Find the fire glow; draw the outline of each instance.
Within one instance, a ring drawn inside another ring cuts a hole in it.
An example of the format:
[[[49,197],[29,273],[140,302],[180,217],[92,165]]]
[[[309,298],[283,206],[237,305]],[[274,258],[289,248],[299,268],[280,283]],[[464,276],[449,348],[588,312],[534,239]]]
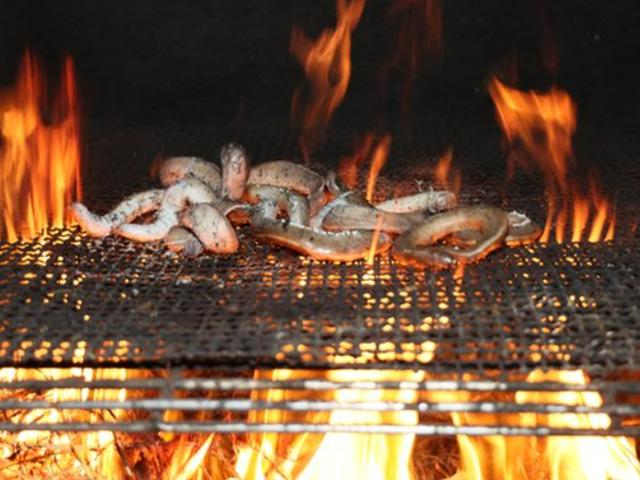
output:
[[[566,436],[532,437],[511,437],[499,436],[473,437],[461,435],[457,437],[461,453],[462,467],[468,479],[478,480],[500,478],[511,480],[522,479],[534,479],[567,480],[576,478],[593,480],[613,478],[640,479],[640,465],[635,453],[635,441],[622,437],[574,437]],[[494,415],[482,413],[452,413],[454,425],[491,425],[497,423],[514,426],[546,426],[552,428],[566,428],[607,429],[611,424],[611,418],[605,414],[564,414],[560,413],[540,414],[527,413]],[[604,402],[599,394],[591,391],[555,392],[518,391],[515,395],[515,403],[520,404],[540,404],[549,403],[574,406],[601,407]],[[552,370],[545,372],[537,370],[528,375],[527,381],[533,384],[547,381],[560,382],[569,385],[588,385],[588,378],[582,370]],[[451,400],[456,401],[463,400],[455,394]]]
[[[540,241],[549,242],[553,234],[556,242],[561,243],[570,238],[571,242],[613,240],[615,224],[614,207],[603,194],[594,172],[589,173],[589,186],[586,190],[572,182],[579,176],[572,146],[572,138],[576,128],[576,107],[568,93],[555,87],[546,93],[524,92],[506,86],[494,77],[488,88],[495,104],[499,123],[504,133],[508,150],[508,173],[511,178],[518,166],[530,170],[538,168],[544,177],[547,199],[547,220]],[[571,226],[571,233],[567,238],[566,229]]]
[[[58,89],[50,105],[46,104],[47,82],[42,68],[33,53],[25,52],[19,71],[17,83],[13,89],[3,92],[0,97],[0,121],[3,147],[0,153],[0,238],[13,242],[19,239],[31,239],[39,235],[50,226],[58,228],[64,227],[71,220],[67,208],[71,201],[81,197],[80,167],[80,151],[78,105],[73,63],[69,56],[65,59]],[[42,113],[47,109],[54,120],[53,124],[45,124]]]
[[[4,145],[1,160],[3,235],[10,241],[38,236],[47,226],[62,227],[68,220],[65,209],[70,200],[80,197],[80,154],[76,90],[71,59],[65,60],[60,89],[52,108],[57,122],[48,126],[40,119],[46,81],[34,56],[25,55],[17,86],[1,104]],[[571,140],[576,127],[575,106],[567,93],[557,89],[545,94],[520,92],[494,80],[490,88],[511,153],[509,169],[534,166],[542,170],[547,188],[548,218],[541,241],[612,240],[615,223],[614,207],[603,195],[595,175],[590,175],[587,190],[572,185],[568,180],[575,167]],[[397,478],[407,480],[419,478],[412,460],[417,435],[408,432],[400,435],[334,433],[284,435],[273,433],[248,434],[236,443],[235,474],[244,479]],[[507,438],[495,436],[479,439],[457,436],[462,462],[454,478],[470,480],[536,478],[558,480],[577,478],[640,478],[640,470],[631,439],[606,437]],[[300,91],[295,94],[292,108],[303,110],[300,145],[306,158],[320,140],[334,112],[345,97],[351,73],[351,36],[362,15],[365,0],[337,0],[337,24],[312,42],[298,28],[293,31],[290,50],[302,65],[312,88],[303,106]],[[51,448],[57,452],[41,472],[49,472],[55,464],[67,474],[121,479],[134,477],[112,431],[84,434],[78,442],[70,436],[33,431],[1,435],[5,444],[15,443],[39,456]],[[420,423],[418,410],[369,411],[342,409],[324,411],[251,410],[247,415],[249,424],[292,423],[302,420],[310,424],[413,427]],[[612,419],[606,414],[549,414],[542,416],[532,413],[494,415],[453,412],[449,420],[456,426],[484,424],[535,427],[608,429]],[[212,450],[216,434],[202,435],[196,443],[184,436],[157,435],[173,447],[161,479],[217,478]],[[427,379],[426,371],[341,369],[316,371],[282,369],[255,373],[255,379],[279,380],[314,379],[348,382],[396,381],[411,384]],[[369,158],[370,167],[366,183],[366,200],[373,202],[377,178],[388,157],[392,136],[367,135],[358,151],[341,165],[340,175],[351,188],[358,184],[358,165]],[[96,370],[86,368],[29,370],[0,368],[0,381],[73,378],[123,380],[146,377],[150,372],[120,369]],[[114,422],[138,413],[115,410],[77,414],[53,408],[11,413],[10,421],[27,423],[104,422],[106,415]],[[387,402],[414,404],[421,400],[419,392],[410,388],[394,390],[349,388],[323,394],[327,400],[357,405]],[[538,392],[529,390],[514,392],[515,404],[552,404],[602,408],[603,400],[596,392]],[[96,390],[52,390],[41,392],[46,402],[131,399],[126,389]],[[585,386],[589,381],[584,371],[533,371],[526,380],[531,383],[548,381]],[[435,181],[459,192],[461,181],[460,172],[452,167],[453,151],[448,149],[435,167]],[[271,389],[251,391],[252,401],[288,402],[304,394]],[[13,461],[16,452],[7,447],[2,450],[2,472],[8,478],[25,476],[24,465]],[[427,15],[435,18],[435,36],[427,48],[440,51],[441,15],[437,0],[417,2],[426,7]],[[473,400],[461,392],[425,392],[430,403]],[[414,349],[422,349],[422,363],[432,362],[436,345],[427,341]],[[364,358],[332,358],[333,363],[366,363]],[[373,264],[377,240],[375,235],[367,262]],[[179,419],[181,414],[166,410],[163,420]],[[75,357],[82,363],[84,350],[79,348]],[[410,62],[418,62],[413,52]]]
[[[134,478],[158,478],[155,474],[162,474],[161,478],[168,480],[201,478],[206,464],[205,459],[214,436],[204,438],[201,444],[190,440],[184,435],[163,442],[159,439],[143,448],[130,443],[134,438],[106,430],[74,434],[43,431],[34,429],[14,433],[0,432],[0,477],[8,479],[41,478],[47,472],[55,478],[99,478],[119,480]],[[87,382],[105,380],[120,381],[150,378],[153,372],[147,370],[116,368],[98,369],[76,367],[68,369],[58,368],[28,369],[24,368],[0,368],[0,382],[69,380],[82,379]],[[140,414],[122,409],[98,409],[87,411],[43,407],[39,409],[2,411],[3,421],[34,424],[60,424],[78,422],[106,424],[140,418]],[[38,392],[37,397],[48,403],[97,401],[120,402],[144,397],[144,391],[130,391],[123,388],[54,388]],[[82,361],[85,347],[81,345],[74,353],[75,361]],[[0,391],[0,397],[12,396],[12,391]],[[141,459],[149,464],[134,467]],[[162,467],[154,467],[153,463],[163,463]],[[155,462],[149,461],[156,455]]]

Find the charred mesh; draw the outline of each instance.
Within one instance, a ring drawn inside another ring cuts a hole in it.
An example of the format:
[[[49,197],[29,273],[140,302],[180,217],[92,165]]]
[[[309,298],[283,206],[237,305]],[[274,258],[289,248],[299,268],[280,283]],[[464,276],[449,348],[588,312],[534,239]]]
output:
[[[635,225],[639,205],[633,187],[638,184],[636,132],[624,131],[600,136],[596,145],[589,134],[578,136],[578,157],[604,161],[603,181],[617,202],[617,226],[615,242],[547,244],[501,249],[477,265],[467,267],[461,280],[448,271],[438,272],[397,266],[388,255],[379,256],[371,266],[363,262],[339,264],[317,262],[278,248],[255,243],[247,230],[241,232],[241,251],[230,257],[208,255],[189,260],[172,254],[159,244],[139,245],[114,237],[98,240],[89,239],[76,228],[50,231],[44,239],[28,243],[0,244],[0,366],[68,365],[80,362],[88,366],[165,366],[325,368],[329,367],[416,368],[444,374],[524,374],[540,367],[583,368],[596,378],[640,367],[640,266]],[[295,137],[283,129],[172,128],[93,132],[88,142],[84,197],[89,207],[104,212],[127,194],[150,187],[149,168],[155,157],[171,154],[193,154],[216,160],[221,145],[232,140],[244,144],[255,162],[296,157]],[[544,191],[536,176],[522,176],[510,183],[505,182],[505,162],[497,133],[480,128],[447,135],[429,125],[394,136],[390,161],[384,169],[377,193],[381,198],[392,193],[416,191],[416,179],[428,179],[428,170],[447,144],[455,145],[454,162],[463,169],[463,203],[483,202],[524,211],[544,224]],[[352,151],[353,137],[330,135],[328,144],[311,161],[333,169],[342,156]]]

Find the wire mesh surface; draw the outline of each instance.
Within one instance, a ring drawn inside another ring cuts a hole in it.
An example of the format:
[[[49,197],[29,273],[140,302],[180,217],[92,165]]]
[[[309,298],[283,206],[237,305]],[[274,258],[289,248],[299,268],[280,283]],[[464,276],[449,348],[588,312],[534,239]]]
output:
[[[139,245],[112,236],[102,240],[87,239],[77,228],[50,232],[46,238],[28,243],[0,244],[0,365],[121,365],[144,366],[185,365],[318,368],[342,366],[364,366],[380,368],[418,368],[441,374],[527,373],[541,367],[584,368],[594,377],[637,368],[640,363],[639,263],[634,223],[638,206],[633,192],[639,175],[635,168],[640,147],[631,131],[593,140],[584,136],[581,152],[602,162],[604,182],[616,196],[619,220],[615,243],[544,245],[501,249],[478,264],[467,267],[460,281],[450,273],[400,267],[383,254],[370,266],[363,262],[340,264],[316,262],[275,247],[255,243],[246,231],[241,231],[241,251],[229,257],[205,255],[189,260],[168,252],[161,244]],[[245,144],[255,163],[281,156],[294,157],[296,139],[281,129],[164,128],[94,133],[88,141],[84,196],[89,207],[104,212],[127,194],[152,186],[148,173],[152,160],[162,154],[191,154],[216,159],[221,144],[234,140]],[[405,132],[394,137],[392,155],[377,193],[382,197],[393,191],[417,191],[416,179],[428,180],[431,166],[447,145],[454,145],[454,162],[463,169],[463,202],[483,202],[524,211],[543,224],[544,204],[540,183],[528,176],[508,185],[496,131],[461,129],[446,137],[425,126],[424,133]],[[312,161],[330,167],[353,150],[353,138],[334,135]]]

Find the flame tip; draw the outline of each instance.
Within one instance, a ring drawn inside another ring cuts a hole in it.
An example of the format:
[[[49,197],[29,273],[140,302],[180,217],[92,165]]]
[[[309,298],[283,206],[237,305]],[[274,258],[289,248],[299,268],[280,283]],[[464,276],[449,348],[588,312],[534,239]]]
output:
[[[597,242],[607,238],[613,238],[614,230],[609,227],[605,232],[605,225],[615,223],[615,206],[603,195],[596,171],[590,171],[586,178],[588,186],[585,190],[578,185],[576,180],[581,175],[573,151],[572,138],[576,130],[576,106],[569,93],[554,85],[547,92],[523,91],[508,86],[494,76],[490,79],[488,90],[495,104],[497,120],[504,134],[509,163],[508,177],[512,178],[517,166],[530,170],[536,166],[543,174],[547,197],[547,219],[540,241],[546,243],[552,238],[558,243],[562,243],[567,239],[573,242],[587,241]],[[572,230],[566,235],[568,226]]]

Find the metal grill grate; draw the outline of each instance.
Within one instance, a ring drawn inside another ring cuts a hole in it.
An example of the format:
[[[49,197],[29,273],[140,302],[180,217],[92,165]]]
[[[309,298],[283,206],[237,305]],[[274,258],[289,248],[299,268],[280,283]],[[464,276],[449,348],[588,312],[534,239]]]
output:
[[[442,373],[527,372],[539,367],[585,368],[591,375],[605,375],[621,369],[636,369],[640,363],[640,316],[638,309],[640,265],[633,225],[637,207],[633,199],[633,160],[639,146],[623,134],[604,140],[622,154],[610,162],[607,171],[617,182],[619,225],[616,243],[545,245],[500,250],[481,263],[467,268],[462,281],[456,281],[451,273],[409,269],[395,265],[386,255],[378,258],[372,267],[361,262],[343,265],[310,261],[283,250],[257,244],[243,234],[241,252],[231,257],[205,256],[191,261],[175,256],[159,245],[139,245],[115,238],[88,240],[78,230],[52,231],[46,239],[37,242],[0,245],[1,366],[62,364],[163,366],[168,364],[318,368],[350,364],[381,368],[414,367]],[[241,140],[258,160],[293,152],[291,137],[276,130],[244,133],[201,128],[102,134],[90,142],[85,195],[90,206],[104,210],[128,193],[148,186],[148,164],[160,152],[201,154],[210,157],[229,138]],[[495,132],[478,132],[450,140],[457,145],[456,162],[464,167],[465,202],[482,201],[522,209],[543,221],[541,189],[528,178],[506,187],[502,179],[504,166]],[[427,167],[443,147],[442,136],[404,134],[396,138],[392,160],[379,190],[383,196],[390,189],[416,190],[414,179],[427,178]],[[320,157],[330,165],[351,149],[351,140],[335,136]],[[588,154],[597,158],[602,153],[591,147]]]
[[[389,375],[368,370],[353,381],[326,371],[260,372],[253,378],[232,375],[216,376],[210,372],[169,369],[160,371],[136,371],[126,380],[116,379],[117,375],[88,380],[84,371],[64,379],[50,380],[45,371],[35,379],[0,383],[0,430],[111,431],[140,432],[150,431],[239,433],[258,432],[294,433],[309,432],[401,433],[424,435],[575,435],[640,436],[638,395],[640,391],[637,381],[596,381],[588,385],[575,384],[569,385],[551,381],[532,383],[513,378],[509,381],[444,379],[423,372],[395,371]],[[351,423],[333,422],[327,412],[342,411],[355,412]],[[377,421],[362,422],[357,412],[375,412]],[[52,401],[41,394],[52,387],[63,400]],[[418,415],[410,422],[395,415],[401,412],[414,412]],[[121,395],[105,396],[105,391],[129,390],[126,399]],[[65,388],[83,392],[82,397],[60,394]],[[465,420],[452,423],[450,414],[465,414]],[[535,422],[522,417],[517,414],[537,414]],[[44,415],[50,408],[62,413],[55,416]],[[42,416],[36,421],[29,414],[35,409]],[[560,414],[567,414],[568,421],[560,421]],[[99,412],[119,412],[103,416]]]

